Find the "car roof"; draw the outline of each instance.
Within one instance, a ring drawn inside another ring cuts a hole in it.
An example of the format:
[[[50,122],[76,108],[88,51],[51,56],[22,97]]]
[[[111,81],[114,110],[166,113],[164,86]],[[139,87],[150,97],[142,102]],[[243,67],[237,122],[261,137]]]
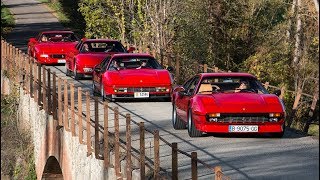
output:
[[[54,31],[43,31],[42,34],[53,33],[75,33],[73,31],[63,30],[56,30]]]
[[[200,73],[200,74],[203,78],[208,77],[213,77],[211,76],[218,77],[242,77],[255,78],[255,79],[257,78],[253,75],[248,73],[240,72],[226,72],[224,73]]]
[[[113,54],[113,58],[120,57],[148,57],[153,58],[153,56],[147,53],[116,53],[118,54]]]

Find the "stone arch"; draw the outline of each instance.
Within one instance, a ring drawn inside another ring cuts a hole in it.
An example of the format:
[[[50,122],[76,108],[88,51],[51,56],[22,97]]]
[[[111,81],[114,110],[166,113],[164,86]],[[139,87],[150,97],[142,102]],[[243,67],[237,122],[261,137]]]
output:
[[[60,165],[58,161],[54,156],[50,156],[47,160],[46,165],[45,165],[42,177],[42,179],[49,180],[53,179],[58,180],[63,180],[63,176],[62,171]]]

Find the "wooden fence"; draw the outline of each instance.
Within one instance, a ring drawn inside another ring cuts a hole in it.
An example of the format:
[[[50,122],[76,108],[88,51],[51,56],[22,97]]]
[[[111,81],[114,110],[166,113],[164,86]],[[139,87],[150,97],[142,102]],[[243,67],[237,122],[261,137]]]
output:
[[[130,114],[124,114],[120,113],[118,107],[112,107],[106,102],[99,101],[98,98],[90,95],[89,91],[85,91],[80,87],[75,87],[73,83],[68,82],[64,77],[60,77],[45,66],[37,63],[34,58],[27,55],[2,39],[1,42],[1,70],[13,82],[21,87],[38,103],[39,107],[44,110],[58,122],[58,128],[64,128],[64,130],[71,132],[72,136],[79,136],[79,143],[87,145],[87,156],[94,154],[96,159],[103,160],[105,168],[110,167],[112,161],[118,178],[123,178],[132,179],[131,174],[133,168],[136,163],[139,168],[141,179],[146,179],[148,173],[155,179],[159,179],[165,175],[173,179],[178,179],[179,169],[178,155],[182,155],[190,158],[191,170],[185,172],[191,172],[192,179],[197,179],[199,167],[205,168],[212,175],[211,178],[217,180],[230,178],[224,175],[220,166],[212,166],[204,162],[197,158],[197,151],[190,154],[179,149],[177,143],[170,143],[159,135],[159,130],[152,131],[144,127],[144,122],[137,122],[132,119]],[[171,148],[171,167],[165,168],[161,167],[160,148]],[[132,142],[132,137],[134,132],[138,132],[139,143],[136,147]],[[127,164],[129,164],[125,170],[121,170],[120,159],[126,159]],[[153,146],[147,147],[146,139],[152,139]],[[124,134],[120,127],[120,123],[125,124]],[[147,149],[154,156],[152,157],[146,155]],[[111,160],[110,152],[114,153],[114,159]],[[139,131],[133,131],[132,128],[139,129]],[[167,169],[172,169],[169,173]],[[101,113],[103,118],[101,120]]]

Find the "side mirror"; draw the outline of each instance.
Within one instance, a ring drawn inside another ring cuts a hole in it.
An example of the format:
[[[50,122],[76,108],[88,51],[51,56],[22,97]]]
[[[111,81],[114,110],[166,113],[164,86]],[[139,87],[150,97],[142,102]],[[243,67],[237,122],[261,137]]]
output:
[[[37,41],[36,38],[31,38],[30,37],[29,42],[31,42],[33,43]]]
[[[281,94],[281,90],[276,90],[272,93],[278,96],[282,95]]]
[[[135,49],[136,51],[136,48],[132,46],[131,45],[127,51],[130,53],[132,53]]]
[[[174,70],[174,68],[170,66],[168,66],[167,69],[169,72],[173,72]]]
[[[184,90],[182,91],[180,91],[178,92],[179,96],[185,96],[189,94]]]
[[[178,92],[179,96],[184,96],[188,95],[185,89],[183,88],[185,87],[179,86],[175,88],[174,87],[174,92]]]
[[[101,71],[101,67],[100,66],[96,66],[95,68],[94,66],[94,71],[98,73],[102,72]]]

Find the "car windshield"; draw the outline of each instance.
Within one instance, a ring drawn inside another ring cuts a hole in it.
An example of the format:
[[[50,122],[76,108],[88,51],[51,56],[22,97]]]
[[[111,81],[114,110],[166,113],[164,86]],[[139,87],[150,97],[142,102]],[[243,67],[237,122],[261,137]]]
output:
[[[84,52],[126,52],[126,50],[120,42],[114,41],[105,42],[101,42],[87,41],[89,42],[84,42],[81,48],[81,51]]]
[[[268,92],[264,87],[261,82],[260,82],[254,78],[248,77],[242,77],[236,76],[238,77],[207,77],[201,80],[199,88],[198,91],[200,94],[202,90],[201,86],[204,87],[204,85],[211,85],[212,87],[212,91],[216,92],[235,93],[243,92],[254,93],[267,94]]]
[[[78,40],[76,36],[72,33],[45,33],[40,37],[40,41],[45,42],[74,42]]]
[[[161,65],[153,58],[149,57],[121,57],[113,59],[109,66],[109,70],[113,69],[115,64],[121,68],[122,69],[163,69]]]

